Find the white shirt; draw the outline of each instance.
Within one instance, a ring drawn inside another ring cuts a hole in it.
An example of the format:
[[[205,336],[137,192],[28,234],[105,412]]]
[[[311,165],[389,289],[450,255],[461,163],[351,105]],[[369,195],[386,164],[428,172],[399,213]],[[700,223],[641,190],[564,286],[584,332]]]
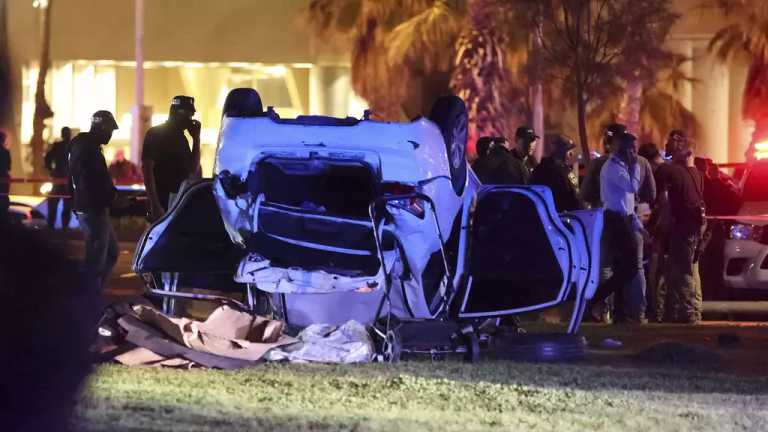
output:
[[[627,165],[620,159],[613,154],[604,165],[600,174],[600,179],[601,199],[606,209],[625,215],[635,215],[635,197],[643,183],[645,171],[638,163],[635,167],[634,178],[630,179],[629,171]]]

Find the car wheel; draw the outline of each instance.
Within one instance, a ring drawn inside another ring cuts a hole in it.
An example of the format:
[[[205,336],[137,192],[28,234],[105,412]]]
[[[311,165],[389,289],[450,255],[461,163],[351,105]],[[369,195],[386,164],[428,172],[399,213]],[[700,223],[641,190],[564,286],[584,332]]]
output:
[[[222,115],[228,117],[251,117],[263,114],[263,108],[261,99],[259,94],[255,89],[249,88],[237,88],[230,91],[225,100]]]
[[[402,356],[402,342],[400,334],[397,330],[389,330],[386,334],[382,349],[382,358],[384,363],[396,363],[400,361]]]
[[[453,189],[457,195],[462,195],[467,177],[466,149],[468,132],[468,116],[465,104],[462,99],[456,96],[445,96],[438,99],[433,106],[429,118],[439,127],[445,142],[448,161]]]
[[[467,346],[466,352],[464,356],[464,361],[470,363],[478,363],[480,360],[480,345],[479,338],[476,332],[474,330],[463,335],[466,342]]]
[[[572,334],[504,334],[494,338],[494,346],[497,357],[510,360],[529,362],[565,362],[577,360],[583,357],[585,352],[584,339],[580,336]]]

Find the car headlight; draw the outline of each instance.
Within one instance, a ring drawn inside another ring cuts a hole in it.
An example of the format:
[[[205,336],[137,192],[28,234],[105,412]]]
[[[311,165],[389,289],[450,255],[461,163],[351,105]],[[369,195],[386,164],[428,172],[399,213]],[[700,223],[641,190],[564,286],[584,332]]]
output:
[[[738,223],[734,223],[730,228],[729,234],[729,238],[733,240],[751,240],[758,241],[761,239],[763,231],[763,227],[755,225],[749,224]]]

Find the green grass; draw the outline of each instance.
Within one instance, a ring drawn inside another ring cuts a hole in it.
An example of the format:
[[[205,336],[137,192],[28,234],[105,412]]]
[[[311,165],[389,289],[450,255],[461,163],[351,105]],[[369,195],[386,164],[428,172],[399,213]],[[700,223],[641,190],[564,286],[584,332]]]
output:
[[[238,372],[129,368],[110,366],[101,367],[92,378],[78,410],[80,426],[89,430],[156,430],[160,431],[247,430],[375,431],[384,430],[425,431],[523,430],[688,431],[768,430],[768,379],[655,369],[621,369],[584,365],[540,365],[489,361],[476,366],[452,362],[435,363],[414,362],[391,365],[332,366],[322,365],[266,365]]]

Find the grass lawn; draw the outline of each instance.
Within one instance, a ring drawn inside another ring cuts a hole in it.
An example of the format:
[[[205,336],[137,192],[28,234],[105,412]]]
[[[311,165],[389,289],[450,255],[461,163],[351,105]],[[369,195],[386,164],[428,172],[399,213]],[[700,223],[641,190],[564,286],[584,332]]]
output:
[[[768,430],[768,378],[663,369],[620,368],[591,365],[544,365],[488,361],[475,366],[449,361],[440,363],[408,362],[392,365],[331,366],[323,365],[265,365],[237,372],[131,368],[103,365],[93,376],[80,405],[78,422],[83,429],[96,431],[135,430],[147,431],[248,430],[375,431],[382,430],[424,431],[533,430],[581,431],[590,430],[621,431],[751,431]]]

